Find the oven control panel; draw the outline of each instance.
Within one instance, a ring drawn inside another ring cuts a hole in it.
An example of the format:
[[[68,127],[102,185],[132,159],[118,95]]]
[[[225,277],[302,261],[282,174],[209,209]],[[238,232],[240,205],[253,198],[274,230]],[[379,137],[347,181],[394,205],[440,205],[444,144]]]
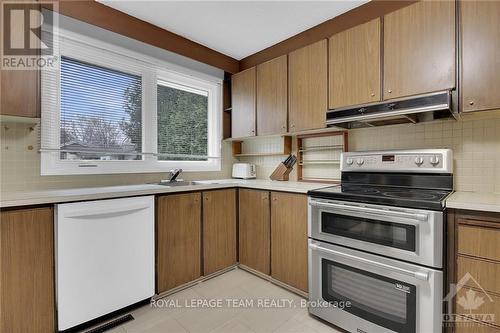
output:
[[[382,151],[352,152],[346,152],[341,154],[341,171],[346,172],[399,172],[422,173],[444,173],[451,174],[453,164],[452,151],[449,149],[423,149],[421,150],[404,150]]]

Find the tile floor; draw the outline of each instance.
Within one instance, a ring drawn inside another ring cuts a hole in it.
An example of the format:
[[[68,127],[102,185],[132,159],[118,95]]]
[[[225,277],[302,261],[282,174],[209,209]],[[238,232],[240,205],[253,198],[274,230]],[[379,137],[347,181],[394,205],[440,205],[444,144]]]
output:
[[[147,305],[131,312],[135,319],[109,332],[116,333],[183,333],[187,332],[252,333],[289,333],[312,332],[339,333],[339,331],[319,320],[309,316],[307,309],[301,306],[303,298],[254,275],[240,269],[236,269],[169,296],[156,302],[156,307]],[[204,302],[198,308],[193,302]],[[209,302],[213,302],[216,307],[210,307]]]

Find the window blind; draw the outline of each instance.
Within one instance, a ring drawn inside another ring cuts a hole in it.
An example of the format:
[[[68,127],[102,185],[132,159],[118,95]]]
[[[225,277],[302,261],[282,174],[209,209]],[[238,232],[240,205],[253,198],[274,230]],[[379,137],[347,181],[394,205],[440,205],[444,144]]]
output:
[[[60,83],[61,81],[60,114],[60,141],[61,159],[94,160],[120,160],[141,159],[142,137],[141,107],[142,103],[142,81],[140,76],[119,71],[65,57],[61,57]]]

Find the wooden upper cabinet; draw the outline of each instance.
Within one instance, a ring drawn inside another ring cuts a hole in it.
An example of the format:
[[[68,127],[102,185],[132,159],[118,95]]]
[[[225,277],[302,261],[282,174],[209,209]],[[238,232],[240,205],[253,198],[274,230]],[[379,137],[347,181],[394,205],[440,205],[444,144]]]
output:
[[[17,116],[35,118],[40,117],[40,99],[39,70],[0,70],[0,114],[2,115]]]
[[[307,292],[308,288],[308,262],[307,255],[308,251],[307,236],[307,212],[308,208],[307,195],[278,192],[271,192],[271,276],[276,279],[287,284],[303,291]]]
[[[456,56],[455,49],[455,1],[421,1],[388,14],[384,18],[384,99],[389,99],[450,89],[455,87],[455,60]]]
[[[460,1],[461,10],[462,56],[462,74],[461,79],[462,91],[462,111],[474,111],[500,108],[500,63],[499,59],[500,55],[500,1],[470,1]]]
[[[380,100],[381,74],[380,66],[381,42],[381,30],[380,18],[371,21],[339,33],[333,36],[329,40],[329,107],[330,109],[378,101]]]
[[[287,56],[284,55],[264,63],[257,66],[257,134],[262,135],[281,134],[287,132],[287,76]]]
[[[289,117],[289,131],[294,132],[303,130],[324,128],[326,124],[327,98],[327,40],[325,39],[315,43],[294,51],[289,54],[288,61],[288,75],[289,79],[288,83]]]
[[[207,275],[231,266],[236,264],[236,255],[237,249],[236,236],[237,214],[236,193],[236,189],[226,189],[222,190],[218,190],[203,192],[203,252],[204,274]]]
[[[53,212],[52,208],[37,208],[33,209],[9,210],[0,212],[0,332],[19,333],[29,332],[52,333],[56,331],[55,318],[54,263],[54,239]]]
[[[195,280],[201,276],[201,193],[194,193],[180,194],[161,196],[157,198],[156,235],[156,270],[157,274],[156,279],[156,285],[157,293],[161,293],[189,282]]]
[[[239,189],[239,263],[268,275],[270,274],[270,232],[271,228],[270,223],[270,195],[268,191],[264,191],[247,189]]]
[[[236,138],[252,136],[255,136],[256,132],[256,68],[254,67],[232,75],[232,137]]]

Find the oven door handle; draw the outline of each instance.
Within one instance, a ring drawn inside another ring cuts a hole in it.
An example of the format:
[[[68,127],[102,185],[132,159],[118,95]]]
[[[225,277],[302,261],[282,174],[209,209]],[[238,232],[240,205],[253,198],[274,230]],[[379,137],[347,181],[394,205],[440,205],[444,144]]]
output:
[[[384,269],[409,276],[419,280],[426,281],[429,279],[429,273],[424,271],[414,271],[378,262],[368,259],[362,258],[352,255],[325,248],[319,245],[310,242],[309,247],[312,249],[316,250],[354,261],[365,264],[370,266]]]
[[[428,220],[428,214],[407,213],[389,210],[382,210],[371,208],[359,206],[352,206],[345,204],[325,203],[327,202],[310,201],[310,205],[315,207],[324,208],[334,208],[339,210],[338,213],[342,213],[343,211],[347,213],[363,213],[382,216],[387,216],[404,218],[409,219],[416,220],[424,222]]]

